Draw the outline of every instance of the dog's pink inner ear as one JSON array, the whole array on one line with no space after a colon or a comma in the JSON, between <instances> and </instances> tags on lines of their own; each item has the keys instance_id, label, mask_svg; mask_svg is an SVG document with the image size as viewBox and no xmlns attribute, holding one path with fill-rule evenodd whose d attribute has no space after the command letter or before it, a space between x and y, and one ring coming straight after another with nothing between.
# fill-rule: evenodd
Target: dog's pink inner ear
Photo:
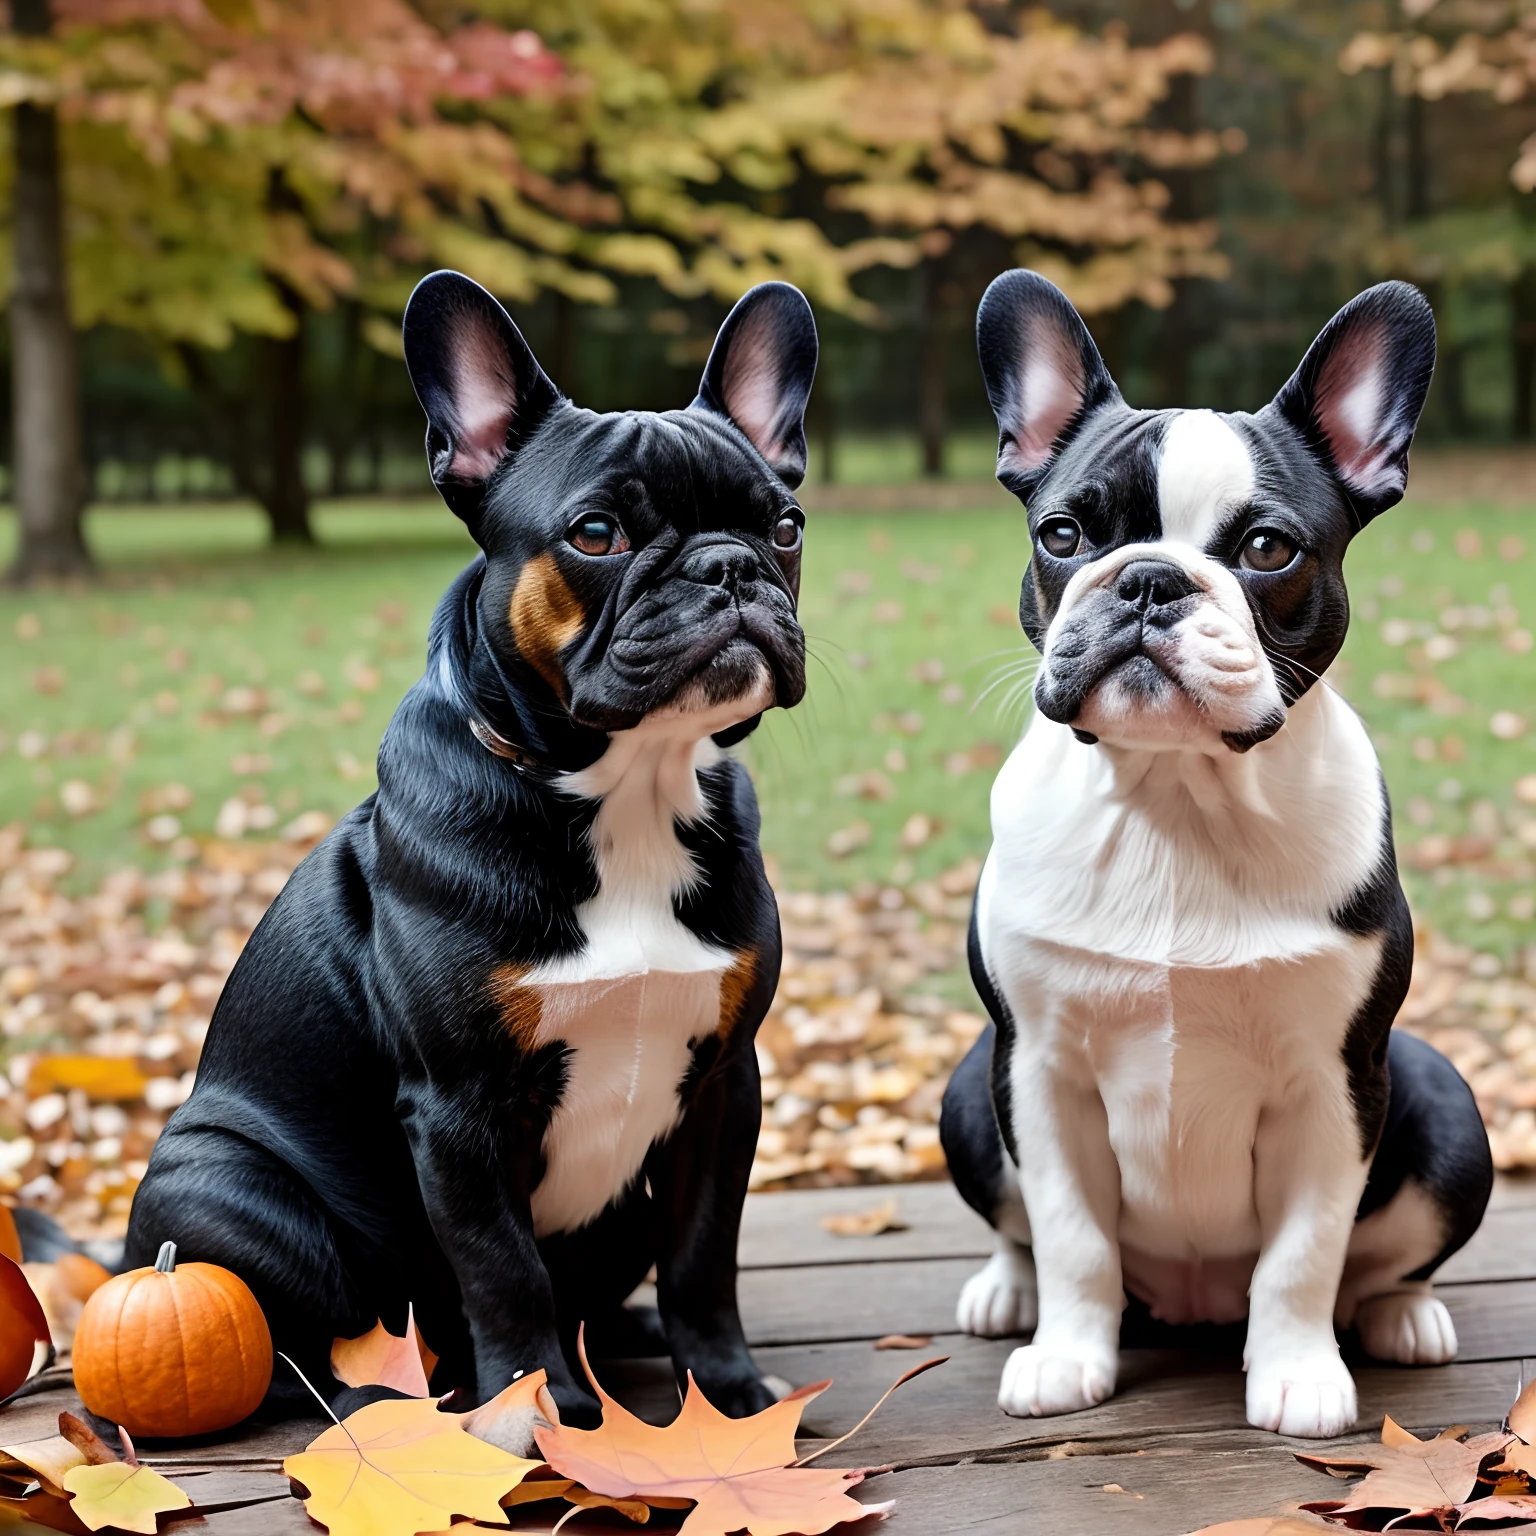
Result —
<instances>
[{"instance_id":1,"label":"dog's pink inner ear","mask_svg":"<svg viewBox=\"0 0 1536 1536\"><path fill-rule=\"evenodd\" d=\"M453 456L446 473L457 479L476 482L487 479L506 452L508 435L517 403L515 382L505 346L488 325L467 316L458 322L453 340L454 412L457 419Z\"/></svg>"},{"instance_id":2,"label":"dog's pink inner ear","mask_svg":"<svg viewBox=\"0 0 1536 1536\"><path fill-rule=\"evenodd\" d=\"M780 386L780 361L774 343L766 305L756 314L749 316L732 341L721 380L721 401L732 420L770 465L778 464L786 448L777 431L783 402Z\"/></svg>"},{"instance_id":3,"label":"dog's pink inner ear","mask_svg":"<svg viewBox=\"0 0 1536 1536\"><path fill-rule=\"evenodd\" d=\"M1080 352L1057 327L1036 321L1029 329L1017 377L1013 433L999 454L999 469L1027 472L1041 468L1051 457L1056 441L1082 406L1085 384Z\"/></svg>"},{"instance_id":4,"label":"dog's pink inner ear","mask_svg":"<svg viewBox=\"0 0 1536 1536\"><path fill-rule=\"evenodd\" d=\"M1329 447L1338 475L1353 489L1362 493L1378 493L1401 476L1390 415L1393 403L1386 379L1387 349L1380 327L1363 327L1345 338L1323 365L1316 389L1316 422Z\"/></svg>"}]
</instances>

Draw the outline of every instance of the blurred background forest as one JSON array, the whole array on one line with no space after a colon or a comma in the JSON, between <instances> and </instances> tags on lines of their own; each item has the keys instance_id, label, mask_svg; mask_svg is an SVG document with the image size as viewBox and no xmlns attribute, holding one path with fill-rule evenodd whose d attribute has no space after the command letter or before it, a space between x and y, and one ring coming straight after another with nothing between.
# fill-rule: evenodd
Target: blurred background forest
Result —
<instances>
[{"instance_id":1,"label":"blurred background forest","mask_svg":"<svg viewBox=\"0 0 1536 1536\"><path fill-rule=\"evenodd\" d=\"M254 497L282 536L304 538L311 497L424 491L419 416L398 357L398 317L414 277L442 263L466 269L509 302L559 385L595 408L684 404L724 306L754 279L783 274L816 302L825 345L811 423L820 478L859 480L899 464L929 475L983 473L990 424L973 359L971 317L985 283L1006 265L1035 264L1060 280L1085 312L1127 396L1143 404L1258 405L1336 304L1373 279L1406 276L1429 292L1441 327L1441 364L1423 428L1426 440L1526 440L1536 424L1536 150L1536 15L1511 0L1063 0L1053 8L948 0L311 0L15 0L0 85L23 168L20 210L36 208L36 126L58 123L68 303L79 338L84 486L100 502ZM869 438L897 438L896 458L860 450ZM69 563L64 545L33 560Z\"/></svg>"},{"instance_id":2,"label":"blurred background forest","mask_svg":"<svg viewBox=\"0 0 1536 1536\"><path fill-rule=\"evenodd\" d=\"M1031 656L1016 619L1028 543L1018 506L992 483L995 437L974 359L974 308L989 279L1016 263L1043 269L1077 302L1133 405L1261 406L1341 302L1382 277L1415 281L1435 307L1441 350L1405 504L1356 539L1347 568L1356 622L1329 679L1363 714L1383 762L1420 945L1404 1024L1437 1040L1474 1084L1502 1168L1536 1167L1536 487L1536 0L1061 0L1049 7L984 0L10 0L0 37L0 269L9 308L0 391L0 827L0 1192L60 1212L77 1231L119 1232L158 1127L187 1093L223 977L298 858L371 789L379 734L421 668L432 605L472 548L426 480L422 420L400 360L399 319L414 281L439 265L465 270L504 300L557 384L594 409L686 405L725 310L754 281L785 277L812 298L823 347L811 408L803 616L814 662L806 704L768 719L747 746L787 935L784 980L760 1039L766 1105L756 1185L942 1175L936 1116L948 1070L982 1025L962 959L971 892L988 844L988 787L1027 718Z\"/></svg>"}]
</instances>

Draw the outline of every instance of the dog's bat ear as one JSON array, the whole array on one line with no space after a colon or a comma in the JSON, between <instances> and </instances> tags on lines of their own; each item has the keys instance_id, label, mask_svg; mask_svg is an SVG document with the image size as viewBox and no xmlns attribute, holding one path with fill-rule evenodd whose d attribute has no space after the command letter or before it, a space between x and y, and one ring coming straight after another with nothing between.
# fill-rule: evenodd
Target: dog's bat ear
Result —
<instances>
[{"instance_id":1,"label":"dog's bat ear","mask_svg":"<svg viewBox=\"0 0 1536 1536\"><path fill-rule=\"evenodd\" d=\"M1301 433L1343 486L1361 526L1402 499L1406 484L1410 445L1435 367L1436 339L1433 313L1425 297L1410 284L1396 281L1379 284L1356 297L1331 320L1311 346L1299 367L1276 396L1272 406Z\"/></svg>"},{"instance_id":2,"label":"dog's bat ear","mask_svg":"<svg viewBox=\"0 0 1536 1536\"><path fill-rule=\"evenodd\" d=\"M818 338L810 304L798 289L781 281L755 285L733 308L718 333L691 409L703 409L728 418L748 439L781 480L792 490L803 481L807 464L804 416L817 364Z\"/></svg>"},{"instance_id":3,"label":"dog's bat ear","mask_svg":"<svg viewBox=\"0 0 1536 1536\"><path fill-rule=\"evenodd\" d=\"M431 477L450 508L471 524L481 509L490 476L534 431L560 397L505 310L489 292L462 274L441 270L424 277L410 296L403 322L404 355L412 384L429 421L426 444Z\"/></svg>"},{"instance_id":4,"label":"dog's bat ear","mask_svg":"<svg viewBox=\"0 0 1536 1536\"><path fill-rule=\"evenodd\" d=\"M1005 487L1026 502L1059 451L1089 414L1120 395L1082 319L1063 292L1037 272L1016 268L997 277L986 290L976 317L978 354L988 396L1000 429L996 477Z\"/></svg>"}]
</instances>

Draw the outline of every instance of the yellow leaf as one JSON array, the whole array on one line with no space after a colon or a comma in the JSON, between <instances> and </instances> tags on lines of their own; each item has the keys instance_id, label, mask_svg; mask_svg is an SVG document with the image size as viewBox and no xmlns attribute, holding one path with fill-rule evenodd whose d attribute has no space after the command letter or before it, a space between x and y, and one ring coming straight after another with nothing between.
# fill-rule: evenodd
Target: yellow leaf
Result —
<instances>
[{"instance_id":1,"label":"yellow leaf","mask_svg":"<svg viewBox=\"0 0 1536 1536\"><path fill-rule=\"evenodd\" d=\"M34 1097L52 1091L81 1089L91 1098L101 1100L133 1100L142 1096L147 1080L132 1060L123 1058L87 1055L45 1055L35 1062L28 1077L27 1088Z\"/></svg>"},{"instance_id":2,"label":"yellow leaf","mask_svg":"<svg viewBox=\"0 0 1536 1536\"><path fill-rule=\"evenodd\" d=\"M61 1485L72 1495L71 1510L92 1531L107 1526L151 1536L157 1531L156 1514L191 1507L192 1501L179 1487L148 1467L119 1462L106 1464L77 1466L64 1474Z\"/></svg>"},{"instance_id":3,"label":"yellow leaf","mask_svg":"<svg viewBox=\"0 0 1536 1536\"><path fill-rule=\"evenodd\" d=\"M62 1479L68 1471L86 1464L86 1457L75 1445L60 1434L42 1439L0 1448L0 1454L9 1459L0 1464L0 1473L12 1473L13 1464L35 1475L46 1492L63 1494Z\"/></svg>"},{"instance_id":4,"label":"yellow leaf","mask_svg":"<svg viewBox=\"0 0 1536 1536\"><path fill-rule=\"evenodd\" d=\"M508 1524L499 1501L542 1463L514 1456L465 1432L461 1416L439 1412L431 1399L383 1401L365 1406L319 1436L304 1452L284 1459L284 1473L307 1488L306 1510L334 1536L409 1536L445 1530L457 1515L497 1525Z\"/></svg>"}]
</instances>

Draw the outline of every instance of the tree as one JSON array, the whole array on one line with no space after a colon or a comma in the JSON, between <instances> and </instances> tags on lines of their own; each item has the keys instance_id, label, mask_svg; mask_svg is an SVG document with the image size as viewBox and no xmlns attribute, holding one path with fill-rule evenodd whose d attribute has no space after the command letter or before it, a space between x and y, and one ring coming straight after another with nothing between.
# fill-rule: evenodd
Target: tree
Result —
<instances>
[{"instance_id":1,"label":"tree","mask_svg":"<svg viewBox=\"0 0 1536 1536\"><path fill-rule=\"evenodd\" d=\"M398 354L398 317L413 281L432 265L455 265L514 303L551 289L567 304L614 302L617 277L653 279L674 295L729 300L764 277L788 277L823 305L875 320L853 279L872 265L934 264L934 324L949 324L957 292L941 270L957 239L985 230L1009 253L1048 268L1089 311L1139 298L1164 304L1174 275L1220 270L1211 227L1169 221L1164 187L1147 170L1217 154L1217 137L1151 132L1145 115L1179 71L1206 68L1209 50L1189 38L1133 49L1118 31L1090 38L1011 7L976 10L954 0L652 0L479 0L61 0L59 27L46 43L12 37L0 54L13 98L58 103L76 321L132 326L162 340L216 420L238 484L266 508L276 537L308 538L304 356L310 317L344 303L359 336L383 353Z\"/></svg>"},{"instance_id":2,"label":"tree","mask_svg":"<svg viewBox=\"0 0 1536 1536\"><path fill-rule=\"evenodd\" d=\"M20 547L14 573L19 579L74 574L89 567L80 527L85 488L81 457L78 363L66 281L58 125L55 108L45 99L19 101L13 113L15 156L11 313L13 358L13 488L20 532ZM50 0L12 0L12 24L19 38L46 39L53 28Z\"/></svg>"},{"instance_id":3,"label":"tree","mask_svg":"<svg viewBox=\"0 0 1536 1536\"><path fill-rule=\"evenodd\" d=\"M1401 269L1415 269L1433 298L1440 298L1443 285L1497 275L1505 285L1510 320L1509 341L1512 373L1511 428L1517 437L1531 437L1536 396L1536 225L1528 197L1536 188L1536 141L1525 106L1536 83L1536 26L1525 8L1515 4L1474 5L1466 0L1403 0L1403 24L1395 29L1357 32L1340 55L1345 74L1378 74L1384 101L1403 102L1409 128L1405 209L1409 224L1378 244L1378 252ZM1458 175L1455 202L1445 208L1432 206L1426 127L1429 113L1467 96L1484 98L1498 108L1484 122L1475 148L1484 166L1508 165L1508 186L1475 186L1473 175ZM1453 331L1442 349L1442 393L1451 430L1464 433L1470 421L1462 390L1461 353ZM1457 136L1464 151L1474 149L1465 127Z\"/></svg>"}]
</instances>

